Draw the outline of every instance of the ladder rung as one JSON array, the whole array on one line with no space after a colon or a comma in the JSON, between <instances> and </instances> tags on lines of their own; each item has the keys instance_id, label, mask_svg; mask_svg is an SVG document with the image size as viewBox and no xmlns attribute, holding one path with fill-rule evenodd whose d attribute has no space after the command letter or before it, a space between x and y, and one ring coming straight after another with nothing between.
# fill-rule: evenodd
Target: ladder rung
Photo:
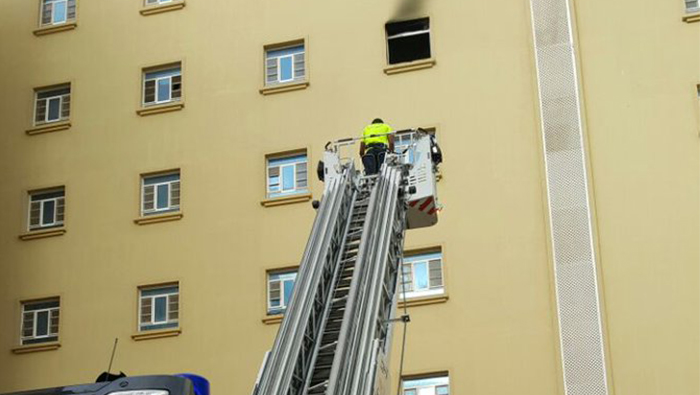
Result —
<instances>
[{"instance_id":1,"label":"ladder rung","mask_svg":"<svg viewBox=\"0 0 700 395\"><path fill-rule=\"evenodd\" d=\"M319 383L309 388L309 391L313 391L314 389L319 388L323 386L327 386L328 382L328 380L326 380L324 381Z\"/></svg>"},{"instance_id":2,"label":"ladder rung","mask_svg":"<svg viewBox=\"0 0 700 395\"><path fill-rule=\"evenodd\" d=\"M335 341L331 343L329 343L320 347L319 350L320 351L330 347L333 346L337 345L337 343L339 342Z\"/></svg>"},{"instance_id":3,"label":"ladder rung","mask_svg":"<svg viewBox=\"0 0 700 395\"><path fill-rule=\"evenodd\" d=\"M346 295L338 298L334 298L332 301L332 303L336 303L337 302L342 301L348 298L348 295Z\"/></svg>"}]
</instances>

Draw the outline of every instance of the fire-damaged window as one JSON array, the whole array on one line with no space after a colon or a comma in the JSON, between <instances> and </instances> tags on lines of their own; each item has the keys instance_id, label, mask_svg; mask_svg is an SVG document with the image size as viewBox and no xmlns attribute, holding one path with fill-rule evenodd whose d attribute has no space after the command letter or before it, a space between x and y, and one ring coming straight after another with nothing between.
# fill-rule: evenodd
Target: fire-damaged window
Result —
<instances>
[{"instance_id":1,"label":"fire-damaged window","mask_svg":"<svg viewBox=\"0 0 700 395\"><path fill-rule=\"evenodd\" d=\"M387 23L386 28L388 52L388 60L389 64L395 64L430 58L431 56L429 18L421 18L412 20Z\"/></svg>"}]
</instances>

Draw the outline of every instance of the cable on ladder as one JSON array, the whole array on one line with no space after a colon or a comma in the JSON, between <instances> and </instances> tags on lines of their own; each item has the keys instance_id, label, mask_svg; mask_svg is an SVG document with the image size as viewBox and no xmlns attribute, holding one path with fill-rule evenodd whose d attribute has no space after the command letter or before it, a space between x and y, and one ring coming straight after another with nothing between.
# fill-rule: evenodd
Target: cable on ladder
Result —
<instances>
[{"instance_id":1,"label":"cable on ladder","mask_svg":"<svg viewBox=\"0 0 700 395\"><path fill-rule=\"evenodd\" d=\"M403 255L400 262L400 276L402 289L403 309L403 315L401 320L403 324L403 329L402 344L401 349L399 370L397 390L397 395L401 395L402 385L402 380L404 360L405 351L406 339L407 324L410 320L409 316L407 312L406 295L406 288L404 278Z\"/></svg>"}]
</instances>

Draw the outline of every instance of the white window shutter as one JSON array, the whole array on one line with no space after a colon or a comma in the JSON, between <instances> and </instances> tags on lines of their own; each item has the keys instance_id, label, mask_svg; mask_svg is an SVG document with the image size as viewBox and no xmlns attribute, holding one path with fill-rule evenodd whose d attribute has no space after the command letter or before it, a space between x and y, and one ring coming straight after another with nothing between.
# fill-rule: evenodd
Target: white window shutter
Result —
<instances>
[{"instance_id":1,"label":"white window shutter","mask_svg":"<svg viewBox=\"0 0 700 395\"><path fill-rule=\"evenodd\" d=\"M429 288L438 288L443 286L442 272L441 261L439 260L431 260L429 263Z\"/></svg>"},{"instance_id":2,"label":"white window shutter","mask_svg":"<svg viewBox=\"0 0 700 395\"><path fill-rule=\"evenodd\" d=\"M155 206L155 201L154 203L155 195L154 197L155 190L153 185L145 185L143 191L143 211L145 212L154 210Z\"/></svg>"},{"instance_id":3,"label":"white window shutter","mask_svg":"<svg viewBox=\"0 0 700 395\"><path fill-rule=\"evenodd\" d=\"M171 80L172 84L171 98L173 99L177 99L181 98L181 96L182 80L181 75L176 75L178 76L173 76Z\"/></svg>"},{"instance_id":4,"label":"white window shutter","mask_svg":"<svg viewBox=\"0 0 700 395\"><path fill-rule=\"evenodd\" d=\"M413 290L412 266L412 264L408 263L410 264L404 264L403 267L403 279L404 283L403 287L401 291L405 290L407 292L412 292Z\"/></svg>"},{"instance_id":5,"label":"white window shutter","mask_svg":"<svg viewBox=\"0 0 700 395\"><path fill-rule=\"evenodd\" d=\"M35 123L38 123L45 122L46 118L47 104L47 100L45 99L41 99L36 101L35 119Z\"/></svg>"},{"instance_id":6,"label":"white window shutter","mask_svg":"<svg viewBox=\"0 0 700 395\"><path fill-rule=\"evenodd\" d=\"M40 224L41 202L37 201L35 202L31 202L30 205L30 227L35 227L40 226Z\"/></svg>"},{"instance_id":7,"label":"white window shutter","mask_svg":"<svg viewBox=\"0 0 700 395\"><path fill-rule=\"evenodd\" d=\"M274 191L278 190L281 182L280 178L279 180L280 174L280 169L277 165L273 167L269 167L268 170L268 190L273 191L274 189ZM275 182L272 181L273 176L277 178L277 181Z\"/></svg>"},{"instance_id":8,"label":"white window shutter","mask_svg":"<svg viewBox=\"0 0 700 395\"><path fill-rule=\"evenodd\" d=\"M152 321L152 298L149 297L141 299L140 320L142 324L151 323Z\"/></svg>"},{"instance_id":9,"label":"white window shutter","mask_svg":"<svg viewBox=\"0 0 700 395\"><path fill-rule=\"evenodd\" d=\"M144 88L144 102L147 103L152 103L156 101L155 95L157 94L155 93L156 87L156 81L154 80L147 80L149 81L145 81Z\"/></svg>"},{"instance_id":10,"label":"white window shutter","mask_svg":"<svg viewBox=\"0 0 700 395\"><path fill-rule=\"evenodd\" d=\"M52 13L53 3L46 0L43 0L42 17L42 25L51 24L52 20Z\"/></svg>"},{"instance_id":11,"label":"white window shutter","mask_svg":"<svg viewBox=\"0 0 700 395\"><path fill-rule=\"evenodd\" d=\"M449 395L449 387L450 386L446 385L435 386L435 394L438 395Z\"/></svg>"},{"instance_id":12,"label":"white window shutter","mask_svg":"<svg viewBox=\"0 0 700 395\"><path fill-rule=\"evenodd\" d=\"M23 312L22 329L22 338L29 338L34 336L34 330L33 332L34 324L34 312Z\"/></svg>"},{"instance_id":13,"label":"white window shutter","mask_svg":"<svg viewBox=\"0 0 700 395\"><path fill-rule=\"evenodd\" d=\"M179 207L180 203L180 181L175 181L170 184L170 207L173 208Z\"/></svg>"},{"instance_id":14,"label":"white window shutter","mask_svg":"<svg viewBox=\"0 0 700 395\"><path fill-rule=\"evenodd\" d=\"M168 296L168 321L177 321L179 317L179 294L172 294Z\"/></svg>"},{"instance_id":15,"label":"white window shutter","mask_svg":"<svg viewBox=\"0 0 700 395\"><path fill-rule=\"evenodd\" d=\"M65 94L67 95L62 96L61 105L61 118L64 119L68 119L70 115L70 94Z\"/></svg>"},{"instance_id":16,"label":"white window shutter","mask_svg":"<svg viewBox=\"0 0 700 395\"><path fill-rule=\"evenodd\" d=\"M269 306L281 305L281 281L270 281L269 284Z\"/></svg>"},{"instance_id":17,"label":"white window shutter","mask_svg":"<svg viewBox=\"0 0 700 395\"><path fill-rule=\"evenodd\" d=\"M268 58L266 61L266 82L269 83L274 83L278 81L278 73L277 58Z\"/></svg>"},{"instance_id":18,"label":"white window shutter","mask_svg":"<svg viewBox=\"0 0 700 395\"><path fill-rule=\"evenodd\" d=\"M294 70L294 78L297 79L302 79L305 75L305 65L304 52L300 53L298 53L293 55Z\"/></svg>"},{"instance_id":19,"label":"white window shutter","mask_svg":"<svg viewBox=\"0 0 700 395\"><path fill-rule=\"evenodd\" d=\"M68 0L67 5L67 19L69 20L73 20L75 19L76 11L76 0Z\"/></svg>"},{"instance_id":20,"label":"white window shutter","mask_svg":"<svg viewBox=\"0 0 700 395\"><path fill-rule=\"evenodd\" d=\"M56 202L56 215L55 213L56 222L64 222L65 204L64 202L65 198L58 198Z\"/></svg>"},{"instance_id":21,"label":"white window shutter","mask_svg":"<svg viewBox=\"0 0 700 395\"><path fill-rule=\"evenodd\" d=\"M59 309L55 309L50 311L50 319L49 334L52 335L56 335L58 334L59 324Z\"/></svg>"},{"instance_id":22,"label":"white window shutter","mask_svg":"<svg viewBox=\"0 0 700 395\"><path fill-rule=\"evenodd\" d=\"M296 183L297 187L302 188L308 187L307 186L307 163L305 162L301 162L296 164Z\"/></svg>"}]
</instances>

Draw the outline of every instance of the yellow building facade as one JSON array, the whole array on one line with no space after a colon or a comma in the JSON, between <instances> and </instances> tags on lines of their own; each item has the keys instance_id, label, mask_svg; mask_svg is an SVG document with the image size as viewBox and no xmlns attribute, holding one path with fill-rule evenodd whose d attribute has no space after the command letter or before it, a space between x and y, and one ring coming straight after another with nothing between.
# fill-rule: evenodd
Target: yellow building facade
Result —
<instances>
[{"instance_id":1,"label":"yellow building facade","mask_svg":"<svg viewBox=\"0 0 700 395\"><path fill-rule=\"evenodd\" d=\"M448 377L448 394L700 394L700 110L700 12L697 2L655 1L641 5L600 1L533 0L529 2L361 1L352 3L197 0L5 0L0 3L0 76L5 93L0 101L0 287L0 392L91 382L107 367L114 339L119 339L113 370L133 375L194 372L210 379L214 393L248 394L278 328L291 275L302 255L315 213L310 202L321 197L323 186L315 174L326 141L357 135L376 116L398 129L421 127L433 129L445 157L438 186L442 209L437 226L408 232L406 243L416 293L405 301L410 314L403 372L406 379ZM440 261L439 281L419 293L421 273L433 261ZM393 380L398 378L401 326L394 331ZM436 387L406 395L446 394ZM579 168L561 158L581 158Z\"/></svg>"}]
</instances>

